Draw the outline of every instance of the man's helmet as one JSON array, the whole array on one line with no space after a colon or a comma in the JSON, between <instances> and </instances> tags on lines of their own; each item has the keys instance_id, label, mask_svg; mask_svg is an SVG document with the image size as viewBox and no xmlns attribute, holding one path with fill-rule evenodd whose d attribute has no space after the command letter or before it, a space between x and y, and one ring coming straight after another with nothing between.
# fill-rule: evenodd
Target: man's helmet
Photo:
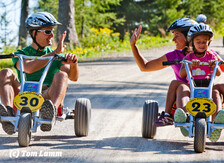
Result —
<instances>
[{"instance_id":1,"label":"man's helmet","mask_svg":"<svg viewBox=\"0 0 224 163\"><path fill-rule=\"evenodd\" d=\"M60 23L55 19L53 15L47 12L37 12L39 13L35 13L31 15L31 16L27 18L26 22L25 22L27 30L33 30L42 28L52 26L58 25L62 24Z\"/></svg>"},{"instance_id":2,"label":"man's helmet","mask_svg":"<svg viewBox=\"0 0 224 163\"><path fill-rule=\"evenodd\" d=\"M203 14L199 14L196 19L197 22L200 23L206 23L207 19L207 17Z\"/></svg>"},{"instance_id":3,"label":"man's helmet","mask_svg":"<svg viewBox=\"0 0 224 163\"><path fill-rule=\"evenodd\" d=\"M172 23L170 27L169 26L168 31L172 31L171 32L175 30L178 30L183 32L187 32L190 28L192 26L195 24L197 24L197 22L189 18L182 18L178 19Z\"/></svg>"},{"instance_id":4,"label":"man's helmet","mask_svg":"<svg viewBox=\"0 0 224 163\"><path fill-rule=\"evenodd\" d=\"M191 42L189 41L193 40L193 38L201 34L209 35L210 38L213 37L213 33L211 28L206 24L202 23L198 24L196 24L189 29L188 34L188 41Z\"/></svg>"}]
</instances>

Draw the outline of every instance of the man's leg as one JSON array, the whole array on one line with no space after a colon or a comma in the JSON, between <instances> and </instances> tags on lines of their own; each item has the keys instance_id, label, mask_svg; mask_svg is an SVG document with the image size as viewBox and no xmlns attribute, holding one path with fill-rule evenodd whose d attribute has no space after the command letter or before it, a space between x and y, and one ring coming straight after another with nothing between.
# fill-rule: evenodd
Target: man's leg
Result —
<instances>
[{"instance_id":1,"label":"man's leg","mask_svg":"<svg viewBox=\"0 0 224 163\"><path fill-rule=\"evenodd\" d=\"M60 71L56 73L53 80L52 84L48 90L48 95L50 98L50 99L56 108L60 107L59 106L63 101L65 97L67 91L68 85L68 77L67 73L63 72L64 71Z\"/></svg>"},{"instance_id":2,"label":"man's leg","mask_svg":"<svg viewBox=\"0 0 224 163\"><path fill-rule=\"evenodd\" d=\"M19 94L20 84L16 76L11 69L4 69L0 71L0 92L1 100L3 104L0 104L0 115L3 116L11 116L15 115L15 112L13 110L13 102L15 95ZM14 125L9 122L2 122L2 126L4 131L8 134L10 135L14 133Z\"/></svg>"},{"instance_id":3,"label":"man's leg","mask_svg":"<svg viewBox=\"0 0 224 163\"><path fill-rule=\"evenodd\" d=\"M45 100L45 101L42 105L40 112L40 117L44 119L52 119L55 117L56 111L59 106L63 100L64 100L68 85L68 74L62 71L58 71L54 76L54 78L52 84L49 88L43 95L44 98L47 99L51 99L49 100ZM42 124L40 127L42 131L50 131L52 127L52 125L50 124Z\"/></svg>"},{"instance_id":4,"label":"man's leg","mask_svg":"<svg viewBox=\"0 0 224 163\"><path fill-rule=\"evenodd\" d=\"M20 89L20 84L16 76L11 69L7 68L8 69L2 69L0 72L0 95L2 103L6 106L14 107L13 106L13 101L15 96L19 93Z\"/></svg>"}]
</instances>

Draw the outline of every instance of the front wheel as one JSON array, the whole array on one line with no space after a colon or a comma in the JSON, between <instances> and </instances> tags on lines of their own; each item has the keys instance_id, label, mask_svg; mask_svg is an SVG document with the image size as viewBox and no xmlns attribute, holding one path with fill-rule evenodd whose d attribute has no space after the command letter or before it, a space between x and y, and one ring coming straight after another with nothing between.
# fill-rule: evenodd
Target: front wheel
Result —
<instances>
[{"instance_id":1,"label":"front wheel","mask_svg":"<svg viewBox=\"0 0 224 163\"><path fill-rule=\"evenodd\" d=\"M156 101L149 100L145 101L145 102L143 106L143 110L142 127L142 137L147 138L153 139L156 133L156 129L157 129L155 125L154 126L154 122L158 119L158 102Z\"/></svg>"},{"instance_id":2,"label":"front wheel","mask_svg":"<svg viewBox=\"0 0 224 163\"><path fill-rule=\"evenodd\" d=\"M31 130L30 132L31 124L31 114L29 113L22 113L19 120L18 133L18 140L19 146L25 147L29 146L30 141L31 137Z\"/></svg>"},{"instance_id":3,"label":"front wheel","mask_svg":"<svg viewBox=\"0 0 224 163\"><path fill-rule=\"evenodd\" d=\"M195 129L194 144L194 148L195 152L200 153L204 152L205 148L206 138L206 122L205 118L196 118L195 123Z\"/></svg>"},{"instance_id":4,"label":"front wheel","mask_svg":"<svg viewBox=\"0 0 224 163\"><path fill-rule=\"evenodd\" d=\"M75 132L76 136L80 137L82 136L86 136L88 135L89 127L91 116L91 104L89 99L84 98L80 98L76 100L75 108L75 112L74 127Z\"/></svg>"}]
</instances>

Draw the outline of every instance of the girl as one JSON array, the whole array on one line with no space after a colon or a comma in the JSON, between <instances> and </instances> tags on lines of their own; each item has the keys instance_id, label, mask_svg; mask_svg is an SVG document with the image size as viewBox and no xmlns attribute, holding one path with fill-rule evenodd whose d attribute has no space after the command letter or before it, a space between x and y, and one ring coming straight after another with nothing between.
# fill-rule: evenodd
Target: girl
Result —
<instances>
[{"instance_id":1,"label":"girl","mask_svg":"<svg viewBox=\"0 0 224 163\"><path fill-rule=\"evenodd\" d=\"M211 72L214 66L214 61L218 59L216 55L210 50L208 50L208 48L212 40L213 34L211 28L207 25L203 23L199 23L201 24L196 24L190 28L189 32L188 33L188 40L191 44L192 42L193 52L188 54L185 58L187 60L192 61L191 70L192 76L194 79L195 85L201 87L207 87L210 81L211 76L212 72ZM178 123L182 123L186 122L187 118L186 113L180 108L178 108L175 113L174 116L174 121ZM218 113L213 115L214 123L224 123L224 119L222 118L224 115L224 111L221 109ZM211 134L210 140L215 143L219 138L222 130L220 129L215 129ZM184 64L182 64L179 74L182 77L186 77L187 74L186 71ZM186 136L188 135L188 131L184 128L181 128L183 134ZM200 62L209 62L209 66L202 65L198 65L201 63ZM218 67L216 75L219 76L221 73L220 67Z\"/></svg>"}]
</instances>

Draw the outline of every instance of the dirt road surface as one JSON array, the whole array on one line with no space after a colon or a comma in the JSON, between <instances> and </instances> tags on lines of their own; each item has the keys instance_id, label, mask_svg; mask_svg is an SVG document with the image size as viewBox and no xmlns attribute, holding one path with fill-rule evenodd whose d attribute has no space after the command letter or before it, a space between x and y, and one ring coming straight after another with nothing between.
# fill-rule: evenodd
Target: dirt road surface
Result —
<instances>
[{"instance_id":1,"label":"dirt road surface","mask_svg":"<svg viewBox=\"0 0 224 163\"><path fill-rule=\"evenodd\" d=\"M89 134L87 137L76 137L74 133L74 126L73 120L68 120L61 122L56 122L51 132L43 132L38 128L37 133L32 134L32 138L29 147L24 148L18 147L17 134L9 136L0 127L0 162L82 162L162 162L195 162L199 163L212 162L224 162L224 135L222 135L219 141L215 143L206 140L206 152L199 154L195 153L193 147L193 138L190 138L182 136L179 129L173 126L157 128L157 133L154 139L145 139L141 137L142 108L144 101L150 99L158 101L160 112L164 110L167 90L170 82L175 78L171 68L167 68L159 71L143 73L138 68L134 60L131 52L124 54L114 54L114 56L105 58L99 61L85 62L80 63L80 77L78 82L74 83L70 82L65 101L65 107L74 108L75 99L82 97L89 98L92 105L92 116ZM152 59L160 56L174 49L174 46L156 48L145 51L141 51L147 59ZM222 56L224 55L224 49L222 46L222 40L218 39L213 42L212 46L214 50L219 51ZM224 81L224 75L216 79L216 83Z\"/></svg>"}]
</instances>

